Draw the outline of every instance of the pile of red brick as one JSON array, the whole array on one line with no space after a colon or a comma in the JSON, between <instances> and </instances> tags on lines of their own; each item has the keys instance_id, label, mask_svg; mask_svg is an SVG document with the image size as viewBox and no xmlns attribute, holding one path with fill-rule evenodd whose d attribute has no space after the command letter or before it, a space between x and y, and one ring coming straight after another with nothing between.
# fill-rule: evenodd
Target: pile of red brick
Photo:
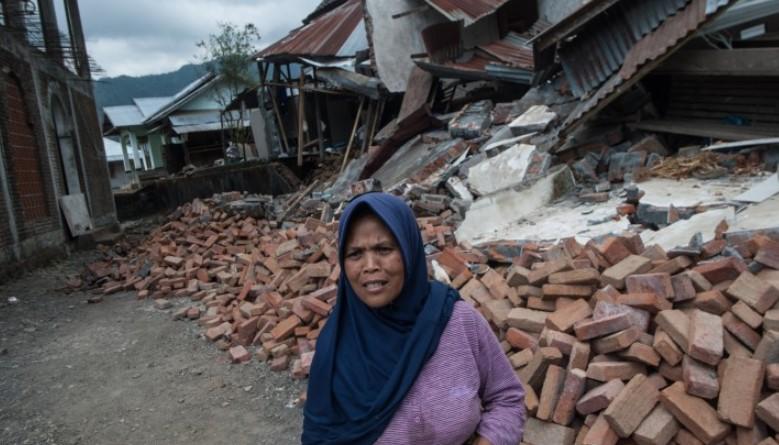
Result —
<instances>
[{"instance_id":1,"label":"pile of red brick","mask_svg":"<svg viewBox=\"0 0 779 445\"><path fill-rule=\"evenodd\" d=\"M524 443L605 445L621 443L652 444L744 444L777 445L771 435L779 433L779 242L764 235L725 240L721 230L715 241L667 252L656 246L645 247L637 234L610 238L582 245L570 238L554 246L508 243L478 249L456 245L452 232L455 222L449 209L440 215L418 219L435 276L459 289L463 299L477 307L491 323L527 391L528 424ZM187 297L193 301L175 313L178 319L199 320L207 338L228 352L236 364L258 358L278 371L290 369L295 378L306 378L311 363L315 342L335 301L339 270L335 245L335 226L310 218L300 224L283 224L225 213L198 200L179 209L168 223L154 231L144 243L125 256L88 266L92 275L101 279L103 293L137 290L139 298L152 298L160 308L170 307L170 297Z\"/></svg>"},{"instance_id":2,"label":"pile of red brick","mask_svg":"<svg viewBox=\"0 0 779 445\"><path fill-rule=\"evenodd\" d=\"M638 235L610 238L583 246L571 238L551 248L527 248L510 263L492 268L469 252L447 248L436 258L466 300L478 306L495 327L504 349L526 388L529 417L524 443L531 445L556 444L612 445L618 443L652 444L744 444L777 445L779 427L779 242L764 235L728 242L722 236L701 246L666 252L656 246L645 247Z\"/></svg>"}]
</instances>

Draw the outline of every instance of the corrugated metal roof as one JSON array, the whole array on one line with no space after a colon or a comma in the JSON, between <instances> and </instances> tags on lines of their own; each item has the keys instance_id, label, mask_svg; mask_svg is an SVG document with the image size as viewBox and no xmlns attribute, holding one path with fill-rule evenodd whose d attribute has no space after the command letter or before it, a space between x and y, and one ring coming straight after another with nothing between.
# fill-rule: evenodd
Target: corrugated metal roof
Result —
<instances>
[{"instance_id":1,"label":"corrugated metal roof","mask_svg":"<svg viewBox=\"0 0 779 445\"><path fill-rule=\"evenodd\" d=\"M192 99L196 97L199 91L204 91L207 87L220 80L221 77L209 72L200 78L194 81L188 85L173 97L168 103L164 105L151 116L147 117L143 124L151 124L165 117L182 106L187 103Z\"/></svg>"},{"instance_id":2,"label":"corrugated metal roof","mask_svg":"<svg viewBox=\"0 0 779 445\"><path fill-rule=\"evenodd\" d=\"M172 95L167 97L156 97L136 98L132 100L140 110L143 115L147 117L150 116L160 109L173 99Z\"/></svg>"},{"instance_id":3,"label":"corrugated metal roof","mask_svg":"<svg viewBox=\"0 0 779 445\"><path fill-rule=\"evenodd\" d=\"M365 30L362 4L360 0L349 0L338 7L316 18L309 23L292 31L285 37L261 51L256 56L262 58L309 57L353 57L357 52L368 48L367 35Z\"/></svg>"},{"instance_id":4,"label":"corrugated metal roof","mask_svg":"<svg viewBox=\"0 0 779 445\"><path fill-rule=\"evenodd\" d=\"M452 21L456 21L463 20L465 26L468 26L482 18L493 13L510 0L425 0L429 5L440 12Z\"/></svg>"},{"instance_id":5,"label":"corrugated metal roof","mask_svg":"<svg viewBox=\"0 0 779 445\"><path fill-rule=\"evenodd\" d=\"M620 71L612 76L596 91L588 98L580 103L561 125L561 130L564 132L592 111L609 103L625 91L625 82L638 80L646 75L649 70L641 70L645 65L658 58L672 53L680 47L682 42L724 8L734 3L734 0L691 0L690 4L684 9L666 20L656 29L637 42L626 55Z\"/></svg>"},{"instance_id":6,"label":"corrugated metal roof","mask_svg":"<svg viewBox=\"0 0 779 445\"><path fill-rule=\"evenodd\" d=\"M171 125L176 126L205 124L214 122L219 123L221 114L217 109L212 111L198 112L172 115L169 117Z\"/></svg>"},{"instance_id":7,"label":"corrugated metal roof","mask_svg":"<svg viewBox=\"0 0 779 445\"><path fill-rule=\"evenodd\" d=\"M503 39L484 45L479 46L479 49L494 57L510 66L524 68L530 70L534 70L534 61L533 50L528 44L528 39L519 34L511 32Z\"/></svg>"},{"instance_id":8,"label":"corrugated metal roof","mask_svg":"<svg viewBox=\"0 0 779 445\"><path fill-rule=\"evenodd\" d=\"M587 95L602 84L615 72L619 70L632 46L644 36L656 29L666 19L685 7L689 0L643 0L636 2L620 2L601 14L587 25L578 36L561 46L559 50L559 57L567 78L575 95L582 97Z\"/></svg>"},{"instance_id":9,"label":"corrugated metal roof","mask_svg":"<svg viewBox=\"0 0 779 445\"><path fill-rule=\"evenodd\" d=\"M114 128L137 126L142 125L145 118L140 109L135 105L124 105L122 106L118 106L104 107L104 113L110 121Z\"/></svg>"}]
</instances>

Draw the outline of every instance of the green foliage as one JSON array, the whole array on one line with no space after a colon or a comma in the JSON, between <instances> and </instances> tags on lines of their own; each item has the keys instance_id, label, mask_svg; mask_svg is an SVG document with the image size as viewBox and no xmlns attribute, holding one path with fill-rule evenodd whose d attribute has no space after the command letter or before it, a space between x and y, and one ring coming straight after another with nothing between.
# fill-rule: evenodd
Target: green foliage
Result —
<instances>
[{"instance_id":1,"label":"green foliage","mask_svg":"<svg viewBox=\"0 0 779 445\"><path fill-rule=\"evenodd\" d=\"M224 89L216 98L223 108L229 105L236 96L256 82L253 57L257 50L256 45L260 39L260 35L256 27L250 23L240 26L229 23L218 23L218 33L209 35L208 39L200 42L196 45L202 50L201 59L211 72L221 76ZM232 115L228 112L225 117L231 129L231 140L239 144L244 143L249 139L249 128L243 128L238 124L244 121L243 113L233 122Z\"/></svg>"}]
</instances>

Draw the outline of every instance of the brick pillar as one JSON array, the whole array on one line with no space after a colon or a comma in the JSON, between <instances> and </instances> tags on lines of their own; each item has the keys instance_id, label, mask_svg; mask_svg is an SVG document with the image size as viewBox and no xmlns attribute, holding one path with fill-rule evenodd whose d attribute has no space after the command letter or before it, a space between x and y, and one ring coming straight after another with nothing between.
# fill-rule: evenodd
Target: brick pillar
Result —
<instances>
[{"instance_id":1,"label":"brick pillar","mask_svg":"<svg viewBox=\"0 0 779 445\"><path fill-rule=\"evenodd\" d=\"M42 25L44 36L46 51L48 55L61 64L63 63L63 57L62 44L58 27L56 15L53 0L38 0L40 18Z\"/></svg>"},{"instance_id":2,"label":"brick pillar","mask_svg":"<svg viewBox=\"0 0 779 445\"><path fill-rule=\"evenodd\" d=\"M6 26L18 32L26 32L26 25L24 13L24 2L19 0L6 0L2 2L3 11L6 23Z\"/></svg>"},{"instance_id":3,"label":"brick pillar","mask_svg":"<svg viewBox=\"0 0 779 445\"><path fill-rule=\"evenodd\" d=\"M83 79L87 79L91 77L88 55L86 50L85 39L77 0L65 0L65 4L67 13L73 49L75 53L76 65L78 75Z\"/></svg>"}]
</instances>

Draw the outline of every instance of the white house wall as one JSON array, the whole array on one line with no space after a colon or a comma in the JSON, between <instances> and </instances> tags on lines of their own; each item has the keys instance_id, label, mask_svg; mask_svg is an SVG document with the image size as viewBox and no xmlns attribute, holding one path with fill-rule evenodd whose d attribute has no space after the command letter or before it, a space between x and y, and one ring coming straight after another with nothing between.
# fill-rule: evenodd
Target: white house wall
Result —
<instances>
[{"instance_id":1,"label":"white house wall","mask_svg":"<svg viewBox=\"0 0 779 445\"><path fill-rule=\"evenodd\" d=\"M372 31L372 41L375 60L380 78L391 92L402 92L406 90L408 78L414 66L411 55L425 52L425 48L420 31L431 25L443 22L447 20L444 16L437 12L429 9L424 12L416 12L394 20L393 15L411 10L422 6L423 2L419 0L366 0L366 12L372 25L368 28Z\"/></svg>"}]
</instances>

